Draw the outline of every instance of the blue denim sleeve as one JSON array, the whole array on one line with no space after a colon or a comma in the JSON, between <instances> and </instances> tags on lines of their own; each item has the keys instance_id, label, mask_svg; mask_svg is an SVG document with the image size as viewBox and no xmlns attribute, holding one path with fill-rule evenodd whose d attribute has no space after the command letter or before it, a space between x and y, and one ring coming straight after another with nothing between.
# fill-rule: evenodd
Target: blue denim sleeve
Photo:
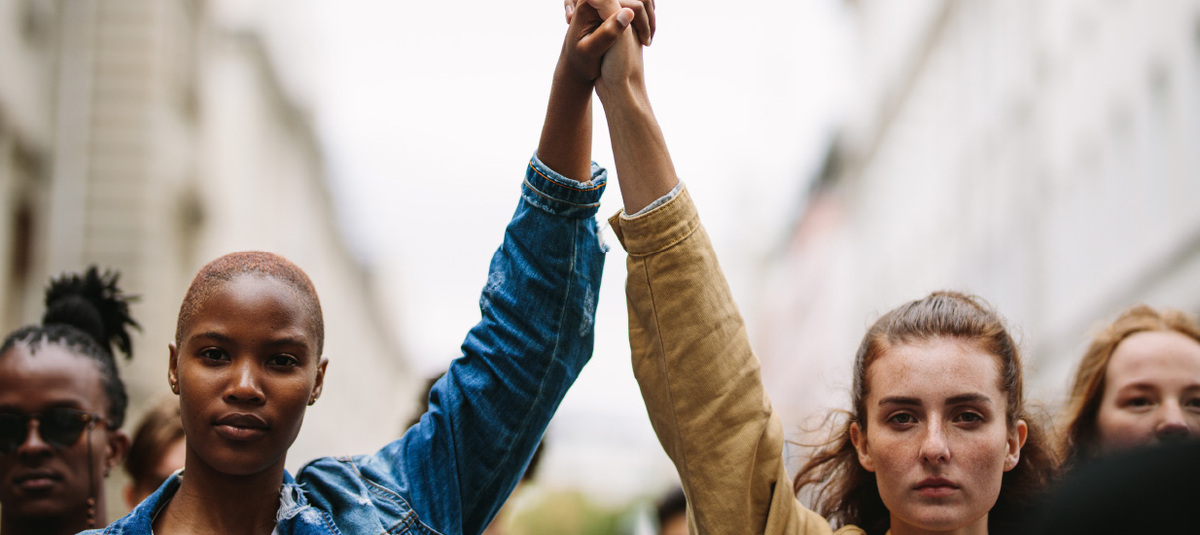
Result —
<instances>
[{"instance_id":1,"label":"blue denim sleeve","mask_svg":"<svg viewBox=\"0 0 1200 535\"><path fill-rule=\"evenodd\" d=\"M488 278L480 299L481 321L470 330L462 346L462 352L431 390L427 412L400 440L359 462L364 472L392 479L421 523L441 533L479 533L486 527L517 484L558 405L592 354L594 317L605 251L599 236L595 216L606 181L606 171L593 164L591 181L581 183L562 176L543 165L535 155L527 167L520 203L491 262Z\"/></svg>"}]
</instances>

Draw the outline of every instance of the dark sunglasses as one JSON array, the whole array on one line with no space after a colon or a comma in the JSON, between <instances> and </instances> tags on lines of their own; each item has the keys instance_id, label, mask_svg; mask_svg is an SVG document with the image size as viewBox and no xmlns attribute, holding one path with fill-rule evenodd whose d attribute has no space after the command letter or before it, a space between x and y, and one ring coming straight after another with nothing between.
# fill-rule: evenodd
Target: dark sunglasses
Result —
<instances>
[{"instance_id":1,"label":"dark sunglasses","mask_svg":"<svg viewBox=\"0 0 1200 535\"><path fill-rule=\"evenodd\" d=\"M38 421L38 432L42 440L55 449L61 449L75 444L83 432L92 428L98 423L103 423L107 420L99 415L76 409L66 408L51 408L39 414L7 413L0 413L0 454L8 454L17 450L27 439L30 420Z\"/></svg>"}]
</instances>

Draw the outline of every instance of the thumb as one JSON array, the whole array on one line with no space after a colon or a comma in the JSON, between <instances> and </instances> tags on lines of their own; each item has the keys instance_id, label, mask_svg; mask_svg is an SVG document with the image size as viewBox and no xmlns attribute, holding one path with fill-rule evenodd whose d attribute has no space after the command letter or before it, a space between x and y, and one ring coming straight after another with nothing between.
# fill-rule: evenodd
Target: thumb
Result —
<instances>
[{"instance_id":1,"label":"thumb","mask_svg":"<svg viewBox=\"0 0 1200 535\"><path fill-rule=\"evenodd\" d=\"M579 43L588 53L598 57L602 55L617 42L634 17L634 12L627 8L622 8L606 20L593 32L585 39Z\"/></svg>"}]
</instances>

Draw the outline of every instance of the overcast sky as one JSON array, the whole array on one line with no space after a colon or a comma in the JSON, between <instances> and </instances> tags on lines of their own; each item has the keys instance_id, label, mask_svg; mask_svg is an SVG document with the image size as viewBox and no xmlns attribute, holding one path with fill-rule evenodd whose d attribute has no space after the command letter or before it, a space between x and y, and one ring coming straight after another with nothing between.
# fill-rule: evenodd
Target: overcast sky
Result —
<instances>
[{"instance_id":1,"label":"overcast sky","mask_svg":"<svg viewBox=\"0 0 1200 535\"><path fill-rule=\"evenodd\" d=\"M396 305L397 329L419 374L436 374L456 355L463 335L478 319L477 303L490 257L517 202L524 165L536 147L552 74L566 28L560 1L476 2L397 2L348 0L311 2L319 58L313 99L339 202L356 249L387 278L386 298ZM848 80L847 30L840 0L768 0L732 3L709 0L663 0L657 3L658 32L645 57L650 95L679 172L697 201L738 299L752 299L755 259L775 243L815 168L839 115ZM550 484L577 486L600 498L618 500L640 493L654 493L675 475L653 436L630 368L623 294L624 254L609 232L610 250L599 307L595 356L566 399L552 426L543 474ZM611 170L612 156L598 100L593 158ZM614 175L599 212L605 218L621 207Z\"/></svg>"}]
</instances>

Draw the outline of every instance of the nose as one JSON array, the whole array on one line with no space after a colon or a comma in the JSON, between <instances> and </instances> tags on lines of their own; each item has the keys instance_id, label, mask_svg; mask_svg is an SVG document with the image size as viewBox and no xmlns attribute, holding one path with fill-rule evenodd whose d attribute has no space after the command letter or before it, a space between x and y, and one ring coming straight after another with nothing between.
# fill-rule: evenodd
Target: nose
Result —
<instances>
[{"instance_id":1,"label":"nose","mask_svg":"<svg viewBox=\"0 0 1200 535\"><path fill-rule=\"evenodd\" d=\"M1191 434L1191 431L1186 420L1185 420L1183 411L1177 401L1173 400L1163 404L1163 415L1155 429L1155 434L1160 442L1173 442L1185 439Z\"/></svg>"},{"instance_id":2,"label":"nose","mask_svg":"<svg viewBox=\"0 0 1200 535\"><path fill-rule=\"evenodd\" d=\"M922 461L926 463L943 463L949 461L951 455L944 427L940 423L935 420L928 425L922 441L920 452Z\"/></svg>"},{"instance_id":3,"label":"nose","mask_svg":"<svg viewBox=\"0 0 1200 535\"><path fill-rule=\"evenodd\" d=\"M254 403L261 403L264 398L255 364L253 359L238 359L232 371L233 375L226 394L226 399L231 402Z\"/></svg>"},{"instance_id":4,"label":"nose","mask_svg":"<svg viewBox=\"0 0 1200 535\"><path fill-rule=\"evenodd\" d=\"M44 441L40 432L40 421L35 418L31 418L28 423L26 435L24 439L18 447L17 452L22 458L36 458L36 457L49 454L52 450L49 444Z\"/></svg>"}]
</instances>

